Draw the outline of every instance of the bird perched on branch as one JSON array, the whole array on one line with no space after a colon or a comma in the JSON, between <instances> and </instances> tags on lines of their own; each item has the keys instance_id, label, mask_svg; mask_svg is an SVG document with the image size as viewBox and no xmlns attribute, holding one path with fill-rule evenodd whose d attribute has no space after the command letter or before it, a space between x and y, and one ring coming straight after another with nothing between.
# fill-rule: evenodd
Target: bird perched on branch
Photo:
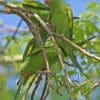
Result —
<instances>
[{"instance_id":1,"label":"bird perched on branch","mask_svg":"<svg viewBox=\"0 0 100 100\"><path fill-rule=\"evenodd\" d=\"M48 5L49 5L50 9L50 14L51 18L50 16L51 20L50 21L52 25L53 25L55 30L54 31L55 34L61 35L67 38L71 41L73 40L73 34L74 36L73 27L73 18L74 20L73 14L71 8L68 4L66 4L64 0L45 0L45 4ZM76 55L74 53L75 49L70 45L64 41L63 41L60 39L56 38L56 40L60 48L67 58L69 58L72 62L75 68L76 66L80 71L80 72L87 77L86 74L84 74L84 73L76 58Z\"/></svg>"}]
</instances>

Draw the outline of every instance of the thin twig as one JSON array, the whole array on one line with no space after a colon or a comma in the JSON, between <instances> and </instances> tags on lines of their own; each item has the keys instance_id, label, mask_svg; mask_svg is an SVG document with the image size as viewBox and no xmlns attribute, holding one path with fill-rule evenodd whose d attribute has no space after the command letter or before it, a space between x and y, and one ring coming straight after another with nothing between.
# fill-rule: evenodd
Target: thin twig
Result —
<instances>
[{"instance_id":1,"label":"thin twig","mask_svg":"<svg viewBox=\"0 0 100 100\"><path fill-rule=\"evenodd\" d=\"M31 20L30 21L31 22L31 25L30 24L27 25L29 26L30 30L32 32L32 34L36 36L36 38L40 47L42 48L43 54L45 60L45 63L47 68L48 73L50 72L49 60L48 60L47 53L46 53L46 50L45 50L44 43L40 35L39 29L35 26L35 24L33 24L33 22L31 22ZM33 30L33 27L32 26L34 26L35 29L37 30ZM35 33L34 32L35 32ZM34 33L34 34L33 33Z\"/></svg>"},{"instance_id":2,"label":"thin twig","mask_svg":"<svg viewBox=\"0 0 100 100\"><path fill-rule=\"evenodd\" d=\"M0 63L8 63L17 62L21 62L23 57L22 55L14 55L10 56L0 56Z\"/></svg>"},{"instance_id":3,"label":"thin twig","mask_svg":"<svg viewBox=\"0 0 100 100\"><path fill-rule=\"evenodd\" d=\"M1 50L0 53L4 54L4 52L10 43L12 39L13 39L14 39L18 31L18 30L22 23L23 19L20 19L20 20L11 38L11 39L9 39L5 45Z\"/></svg>"},{"instance_id":4,"label":"thin twig","mask_svg":"<svg viewBox=\"0 0 100 100\"><path fill-rule=\"evenodd\" d=\"M61 96L64 96L57 90L59 89L55 89L52 85L49 84L49 87L53 90L58 94Z\"/></svg>"},{"instance_id":5,"label":"thin twig","mask_svg":"<svg viewBox=\"0 0 100 100\"><path fill-rule=\"evenodd\" d=\"M73 63L71 64L68 62L64 60L63 59L64 64L67 64L69 66L75 67L75 65Z\"/></svg>"},{"instance_id":6,"label":"thin twig","mask_svg":"<svg viewBox=\"0 0 100 100\"><path fill-rule=\"evenodd\" d=\"M77 45L82 46L88 41L91 42L92 40L97 38L97 36L93 35L93 36L89 38L86 40L84 40L80 42L76 43Z\"/></svg>"},{"instance_id":7,"label":"thin twig","mask_svg":"<svg viewBox=\"0 0 100 100\"><path fill-rule=\"evenodd\" d=\"M96 83L91 89L88 93L85 94L85 96L88 95L95 89L99 86L100 86L100 81L96 82Z\"/></svg>"},{"instance_id":8,"label":"thin twig","mask_svg":"<svg viewBox=\"0 0 100 100\"><path fill-rule=\"evenodd\" d=\"M46 24L40 17L41 16L36 15L38 14L33 14L34 18L36 18L36 20L40 22L41 26L43 27L50 37L54 45L54 48L57 52L58 58L62 68L63 68L63 70L65 74L65 83L68 87L68 93L70 94L71 93L70 90L70 84L72 84L72 81L71 81L69 76L66 70L66 68L63 62L62 56L60 52L59 53L59 49L55 39L53 35L51 34L53 33ZM72 96L68 97L71 98L71 97ZM70 98L70 100L71 100L71 99Z\"/></svg>"},{"instance_id":9,"label":"thin twig","mask_svg":"<svg viewBox=\"0 0 100 100\"><path fill-rule=\"evenodd\" d=\"M48 73L49 76L50 70L49 61L47 55L43 41L40 35L41 34L37 34L40 41L39 42L43 52L43 54L45 61L46 66Z\"/></svg>"},{"instance_id":10,"label":"thin twig","mask_svg":"<svg viewBox=\"0 0 100 100\"><path fill-rule=\"evenodd\" d=\"M65 75L67 75L66 79L66 83L68 81L70 83L72 83L66 71L66 68L63 62L62 57L59 51L57 44L53 35L52 36L53 31L52 33L51 31L44 21L36 14L33 14L34 18L35 18L39 21L41 25L46 31L50 37L54 45L54 47L57 52L59 60L64 71Z\"/></svg>"},{"instance_id":11,"label":"thin twig","mask_svg":"<svg viewBox=\"0 0 100 100\"><path fill-rule=\"evenodd\" d=\"M73 47L85 55L93 59L100 61L100 57L94 55L88 52L79 46L74 43L68 39L62 36L53 34L55 37L61 39L72 46Z\"/></svg>"},{"instance_id":12,"label":"thin twig","mask_svg":"<svg viewBox=\"0 0 100 100\"><path fill-rule=\"evenodd\" d=\"M24 10L20 8L13 5L13 6L12 8L10 4L9 6L9 3L4 2L0 2L2 4L8 7L9 7L11 8L7 11L11 11L7 13L16 13L14 14L18 13L18 15L20 15L23 19L24 17L24 19L29 27L30 29L30 30L35 37L43 51L43 54L45 61L48 73L49 71L50 73L49 63L48 58L46 52L46 50L44 48L44 44L39 32L37 29L37 28L31 21L28 17L29 16L27 16L22 12L24 11L21 12L20 10ZM7 9L8 9L8 8L7 7ZM14 9L13 10L13 8L14 8ZM27 11L27 10L26 9L26 11ZM8 45L8 44L7 43L7 45Z\"/></svg>"}]
</instances>

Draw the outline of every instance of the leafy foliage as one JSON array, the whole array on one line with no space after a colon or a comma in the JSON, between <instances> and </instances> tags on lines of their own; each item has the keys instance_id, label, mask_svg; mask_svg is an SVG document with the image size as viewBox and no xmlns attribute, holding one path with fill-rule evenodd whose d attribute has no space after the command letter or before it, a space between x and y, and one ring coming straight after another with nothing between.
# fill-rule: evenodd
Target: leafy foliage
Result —
<instances>
[{"instance_id":1,"label":"leafy foliage","mask_svg":"<svg viewBox=\"0 0 100 100\"><path fill-rule=\"evenodd\" d=\"M74 99L79 99L82 95L88 98L90 93L98 86L100 85L100 82L97 81L97 77L98 78L100 73L98 69L99 69L99 61L96 61L92 58L95 56L100 56L100 51L99 53L100 48L99 43L100 45L100 28L98 27L100 24L99 20L100 18L99 13L98 11L100 7L99 4L95 3L89 4L86 11L76 20L73 18L78 16L73 16L72 10L70 6L67 4L65 4L64 0L51 0L48 4L44 4L39 2L36 0L23 0L23 2L17 2L17 1L9 3L8 5L12 7L12 8L6 7L5 8L6 13L7 12L9 8L11 13L17 14L19 16L25 21L30 29L27 33L23 33L19 36L13 40L11 42L9 46L6 50L6 55L22 54L23 52L23 60L20 64L20 68L19 68L18 72L20 76L18 83L19 86L16 93L14 97L14 100L18 98L18 99L22 98L25 100L26 96L28 95L30 99L31 100L35 98L35 94L38 89L40 84L44 86L41 91L40 99L46 99L47 95L51 93L51 96L53 92L59 94L59 95L64 97L63 94L66 95L65 98ZM83 51L80 53L78 49L69 44L68 42L64 41L64 38L68 39L70 43L71 42L77 44L80 48L80 49L84 48L87 52L90 52L90 54L94 54L94 56L89 58L87 54L82 53ZM35 17L34 13L38 14L40 17L45 23L43 24L39 19ZM26 16L26 19L22 17L20 13L19 15L18 9L20 12ZM12 9L14 6L16 11L17 12L13 12ZM24 47L25 48L24 53L22 47ZM32 25L29 25L30 23L28 22L32 22ZM36 26L37 29L35 31L35 27L32 26ZM26 42L27 44L26 48L25 49ZM34 28L33 31L32 32L32 28ZM48 31L45 29L48 28ZM65 94L64 91L65 91L67 92ZM41 84L41 80L43 81ZM9 39L8 37L6 40ZM96 41L92 40L95 39ZM29 34L32 33L32 35ZM95 72L92 71L95 70Z\"/></svg>"}]
</instances>

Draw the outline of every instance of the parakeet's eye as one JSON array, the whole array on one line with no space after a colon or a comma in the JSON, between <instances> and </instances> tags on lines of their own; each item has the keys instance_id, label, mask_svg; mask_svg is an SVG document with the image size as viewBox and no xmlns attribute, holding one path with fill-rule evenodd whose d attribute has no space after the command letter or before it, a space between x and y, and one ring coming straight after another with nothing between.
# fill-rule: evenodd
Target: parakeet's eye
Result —
<instances>
[{"instance_id":1,"label":"parakeet's eye","mask_svg":"<svg viewBox=\"0 0 100 100\"><path fill-rule=\"evenodd\" d=\"M24 79L27 80L28 80L28 78L33 74L29 73L24 73L23 76Z\"/></svg>"},{"instance_id":2,"label":"parakeet's eye","mask_svg":"<svg viewBox=\"0 0 100 100\"><path fill-rule=\"evenodd\" d=\"M23 75L23 70L21 72Z\"/></svg>"}]
</instances>

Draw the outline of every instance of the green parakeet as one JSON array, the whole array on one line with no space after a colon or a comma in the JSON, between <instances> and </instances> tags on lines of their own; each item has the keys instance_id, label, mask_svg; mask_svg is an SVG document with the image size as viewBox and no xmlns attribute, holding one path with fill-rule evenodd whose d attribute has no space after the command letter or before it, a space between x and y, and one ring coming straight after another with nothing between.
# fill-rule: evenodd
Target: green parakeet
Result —
<instances>
[{"instance_id":1,"label":"green parakeet","mask_svg":"<svg viewBox=\"0 0 100 100\"><path fill-rule=\"evenodd\" d=\"M23 8L26 8L24 9L34 12L32 13L36 13L45 21L47 21L49 18L49 7L44 4L39 2L40 1L32 0L34 1L30 0L24 0L22 3ZM35 20L37 22L34 18L31 20Z\"/></svg>"},{"instance_id":2,"label":"green parakeet","mask_svg":"<svg viewBox=\"0 0 100 100\"><path fill-rule=\"evenodd\" d=\"M29 46L27 50L27 47L25 51L23 58L24 57L23 63L21 65L20 70L24 71L23 72L23 73L30 72L30 74L34 74L37 70L38 72L39 67L40 69L44 67L45 67L45 62L42 50L41 48L33 38L31 41L30 39L28 46L30 45L30 49ZM53 43L48 39L45 45L45 47L47 54L50 65L51 66L56 62L58 58L57 57L57 53L55 49L53 49ZM34 44L31 44L32 43Z\"/></svg>"},{"instance_id":3,"label":"green parakeet","mask_svg":"<svg viewBox=\"0 0 100 100\"><path fill-rule=\"evenodd\" d=\"M54 32L57 34L61 34L67 38L72 41L73 39L73 16L71 8L67 5L66 6L64 0L50 0L50 9L51 23L54 27L55 28ZM78 63L76 57L74 53L74 48L65 42L59 39L60 40L56 39L58 43L58 44L62 51L65 55L66 56L70 58L74 66L78 68L82 74L84 74L87 78L86 73L85 75L82 69Z\"/></svg>"},{"instance_id":4,"label":"green parakeet","mask_svg":"<svg viewBox=\"0 0 100 100\"><path fill-rule=\"evenodd\" d=\"M23 0L23 4L28 5L32 7L33 7L33 8L38 10L39 9L45 10L49 10L49 6L46 5L36 0Z\"/></svg>"},{"instance_id":5,"label":"green parakeet","mask_svg":"<svg viewBox=\"0 0 100 100\"><path fill-rule=\"evenodd\" d=\"M24 0L22 3L22 7L25 8L25 9L30 11L34 14L35 13L39 15L42 19L43 20L44 20L47 25L48 23L49 18L50 10L49 12L50 9L48 8L50 7L44 4L39 2L40 1L32 0ZM40 34L44 43L45 43L46 39L47 41L48 35L44 29L42 27L38 21L32 16L30 18L32 22L36 25L38 26L36 27L39 27ZM30 14L30 13L29 12L29 14Z\"/></svg>"},{"instance_id":6,"label":"green parakeet","mask_svg":"<svg viewBox=\"0 0 100 100\"><path fill-rule=\"evenodd\" d=\"M42 50L38 45L34 45L34 42L32 46L31 42L35 40L31 40L28 45L30 45L30 48L29 47L26 51L25 49L26 56L24 53L24 59L20 67L20 80L18 81L19 87L16 93L14 98L18 98L17 97L19 94L21 90L21 89L26 83L30 76L35 75L37 71L43 71L41 70L46 69L45 61ZM51 68L58 60L57 53L55 49L53 49L53 45L49 40L46 42L49 42L45 44L45 49L47 53L48 58L50 66ZM32 47L33 48L32 50L30 53L30 49ZM35 46L34 49L33 46L34 46Z\"/></svg>"}]
</instances>

